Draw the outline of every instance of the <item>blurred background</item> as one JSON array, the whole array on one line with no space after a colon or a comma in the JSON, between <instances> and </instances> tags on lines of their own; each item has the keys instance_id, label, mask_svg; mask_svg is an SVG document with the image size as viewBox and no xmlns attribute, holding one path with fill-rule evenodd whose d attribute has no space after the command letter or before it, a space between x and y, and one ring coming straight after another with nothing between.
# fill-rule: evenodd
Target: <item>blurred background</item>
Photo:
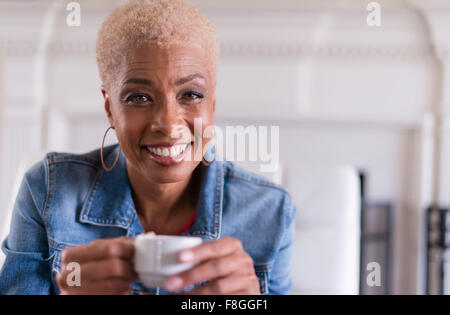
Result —
<instances>
[{"instance_id":1,"label":"blurred background","mask_svg":"<svg viewBox=\"0 0 450 315\"><path fill-rule=\"evenodd\" d=\"M262 174L284 186L291 192L298 209L293 275L293 293L358 294L435 294L450 293L450 270L446 248L447 208L450 204L450 3L445 0L388 1L339 0L306 1L191 0L215 25L221 43L217 93L216 125L280 126L280 165L276 172ZM95 40L100 25L109 12L123 1L78 1L81 25L77 26L67 20L77 7L67 1L16 1L0 1L0 233L3 239L8 232L10 212L23 172L49 151L85 152L99 147L108 124L104 110L95 58ZM241 163L251 170L260 171L257 163ZM378 271L380 279L378 284L371 281Z\"/></svg>"}]
</instances>

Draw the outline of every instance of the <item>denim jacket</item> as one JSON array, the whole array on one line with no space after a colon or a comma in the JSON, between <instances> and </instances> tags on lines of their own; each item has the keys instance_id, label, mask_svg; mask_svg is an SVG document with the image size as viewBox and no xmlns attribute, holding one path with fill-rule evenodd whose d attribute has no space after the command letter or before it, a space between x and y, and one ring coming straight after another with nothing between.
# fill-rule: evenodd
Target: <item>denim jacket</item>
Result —
<instances>
[{"instance_id":1,"label":"denim jacket","mask_svg":"<svg viewBox=\"0 0 450 315\"><path fill-rule=\"evenodd\" d=\"M43 160L34 165L24 176L14 207L10 232L1 245L6 258L0 273L0 294L59 294L55 277L61 266L60 257L62 250L69 247L88 243L96 239L126 236L132 237L144 232L135 210L126 169L126 159L122 152L115 168L109 172L104 171L100 162L100 149L83 155L49 152ZM245 171L226 161L216 161L208 167L202 165L202 179L195 222L188 230L180 235L199 236L205 241L215 240L225 236L231 236L239 239L254 262L255 271L263 294L288 294L291 287L290 270L294 232L295 209L287 192L264 178ZM138 282L131 284L132 292L139 294L168 294L163 288L147 288ZM118 145L104 147L106 165L112 165L117 153Z\"/></svg>"}]
</instances>

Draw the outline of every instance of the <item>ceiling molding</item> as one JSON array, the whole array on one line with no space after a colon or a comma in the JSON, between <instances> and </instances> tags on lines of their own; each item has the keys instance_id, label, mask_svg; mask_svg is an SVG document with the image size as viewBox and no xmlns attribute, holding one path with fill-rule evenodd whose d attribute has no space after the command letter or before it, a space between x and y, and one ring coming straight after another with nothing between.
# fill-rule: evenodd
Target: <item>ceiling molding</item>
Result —
<instances>
[{"instance_id":1,"label":"ceiling molding","mask_svg":"<svg viewBox=\"0 0 450 315\"><path fill-rule=\"evenodd\" d=\"M335 44L313 45L306 43L295 43L287 41L271 42L251 42L228 41L220 43L220 55L225 58L230 57L259 57L263 58L284 57L290 57L294 58L303 56L332 57L374 57L397 58L410 58L414 59L428 57L431 53L431 48L426 45L390 45L386 44L382 45L352 44ZM95 55L95 43L88 41L64 41L59 40L53 41L49 44L48 52L49 56L56 57L83 57ZM38 42L26 40L0 39L0 51L6 56L32 56L37 52ZM450 47L439 47L442 54L450 55Z\"/></svg>"}]
</instances>

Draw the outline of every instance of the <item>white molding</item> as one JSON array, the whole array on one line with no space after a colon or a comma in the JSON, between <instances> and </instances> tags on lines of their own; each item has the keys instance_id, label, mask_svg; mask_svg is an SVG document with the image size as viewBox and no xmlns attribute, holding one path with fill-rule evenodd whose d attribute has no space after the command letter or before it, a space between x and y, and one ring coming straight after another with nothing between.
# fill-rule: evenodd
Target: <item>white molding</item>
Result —
<instances>
[{"instance_id":1,"label":"white molding","mask_svg":"<svg viewBox=\"0 0 450 315\"><path fill-rule=\"evenodd\" d=\"M363 15L362 4L357 2L315 1L258 1L258 5L253 1L193 1L205 14L216 20L218 34L222 35L220 48L222 57L291 57L296 58L308 55L323 57L357 57L416 58L422 58L429 54L429 47L422 42L420 34L409 42L399 41L399 38L411 38L411 30L407 21L397 26L388 26L393 32L385 32L380 39L380 34L371 33L377 40L373 42L368 41L366 31L359 29L365 26L360 23L360 14L348 15L351 22L339 26L339 34L346 34L346 43L323 44L312 42L308 35L316 33L321 18L328 13L333 19L356 10ZM75 32L71 32L67 29L60 29L56 32L55 37L49 44L48 51L49 56L93 56L95 52L95 39L100 23L99 16L104 16L106 10L118 5L121 1L114 1L110 4L100 1L82 3L83 18L95 21L86 26L81 27ZM32 55L36 53L38 45L33 24L32 29L28 32L21 31L20 36L13 33L0 33L0 48L7 56ZM234 20L239 21L249 16L253 27L257 33L264 33L265 30L287 35L274 42L273 36L254 38L251 31L243 32L242 38L229 37L226 30L236 24ZM383 2L383 13L402 14L402 10L411 10L408 6ZM450 42L440 48L446 55L450 50ZM63 18L65 13L61 8L57 19ZM33 16L33 10L23 12ZM301 33L292 32L296 26ZM267 25L267 21L272 21L272 25ZM415 19L413 14L408 19ZM447 8L450 13L450 4ZM445 22L450 27L450 22Z\"/></svg>"},{"instance_id":2,"label":"white molding","mask_svg":"<svg viewBox=\"0 0 450 315\"><path fill-rule=\"evenodd\" d=\"M450 36L448 3L444 10L438 7L444 4L438 1L431 1L426 7L423 3L414 0L409 2L416 8L417 13L421 18L428 35L433 54L439 66L440 71L439 76L439 81L440 87L438 91L439 95L436 99L436 104L432 104L434 121L433 128L433 134L430 139L430 130L424 130L422 148L422 150L433 148L433 153L423 151L422 154L423 159L428 154L428 164L427 168L433 170L426 176L428 184L432 187L431 192L424 193L430 189L422 185L427 184L422 182L421 194L426 194L425 198L421 199L421 208L419 214L417 241L418 258L417 261L417 294L425 294L424 263L427 258L425 254L426 245L424 241L427 232L424 225L426 216L425 207L434 204L445 207L450 206L450 168L448 164L450 156L450 90L449 86L450 82ZM424 178L425 167L427 166L422 165L422 175ZM424 204L427 200L428 204Z\"/></svg>"},{"instance_id":3,"label":"white molding","mask_svg":"<svg viewBox=\"0 0 450 315\"><path fill-rule=\"evenodd\" d=\"M312 45L283 41L276 42L272 41L268 42L247 42L232 41L228 40L220 43L220 57L261 57L265 58L282 57L298 58L307 55L318 57L346 57L350 58L359 57L411 58L412 59L424 58L430 55L429 47L417 45L393 45L388 43L384 45L350 44L338 44ZM49 56L54 56L71 57L75 56L82 57L95 55L95 43L86 41L68 41L56 40L49 44L48 52ZM23 39L19 40L0 39L0 50L7 56L30 56L36 54L38 47L38 42ZM443 47L439 49L443 54L450 55L450 47Z\"/></svg>"}]
</instances>

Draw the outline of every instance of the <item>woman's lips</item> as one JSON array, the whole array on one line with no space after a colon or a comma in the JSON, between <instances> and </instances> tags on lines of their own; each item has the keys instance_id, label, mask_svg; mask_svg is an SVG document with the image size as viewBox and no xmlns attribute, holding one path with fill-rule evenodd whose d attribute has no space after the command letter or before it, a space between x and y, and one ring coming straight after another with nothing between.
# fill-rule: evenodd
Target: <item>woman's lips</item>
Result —
<instances>
[{"instance_id":1,"label":"woman's lips","mask_svg":"<svg viewBox=\"0 0 450 315\"><path fill-rule=\"evenodd\" d=\"M160 165L165 166L170 166L178 164L182 162L186 154L191 148L191 143L163 143L161 144L145 146L142 146L142 148L149 157L155 162Z\"/></svg>"}]
</instances>

